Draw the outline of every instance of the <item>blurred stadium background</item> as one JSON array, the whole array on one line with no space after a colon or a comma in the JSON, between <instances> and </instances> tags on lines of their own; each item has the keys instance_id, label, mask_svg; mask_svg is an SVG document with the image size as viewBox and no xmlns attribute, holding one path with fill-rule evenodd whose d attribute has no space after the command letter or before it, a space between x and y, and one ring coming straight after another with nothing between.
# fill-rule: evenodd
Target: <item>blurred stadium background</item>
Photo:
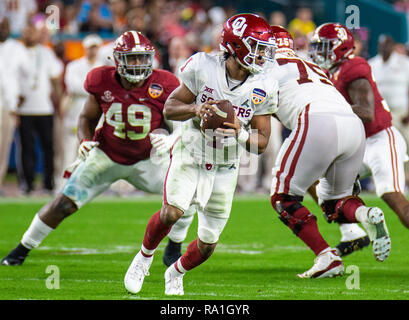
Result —
<instances>
[{"instance_id":1,"label":"blurred stadium background","mask_svg":"<svg viewBox=\"0 0 409 320\"><path fill-rule=\"evenodd\" d=\"M409 0L338 0L334 1L314 0L309 1L295 0L207 0L197 1L175 0L64 0L58 1L36 0L0 0L0 15L2 39L0 39L0 63L6 67L0 69L6 79L16 76L6 69L19 57L4 50L6 40L24 40L24 30L33 25L39 32L39 43L50 48L59 62L64 67L58 77L60 83L56 86L54 82L50 97L53 107L53 162L54 190L62 185L61 176L68 153L73 153L73 147L65 143L64 127L68 121L75 122L64 107L71 95L67 87L65 72L67 64L84 56L84 45L99 47L96 58L99 64L109 64L114 62L106 58L110 53L113 40L124 31L131 29L141 31L153 41L158 49L157 66L177 73L177 67L194 52L218 50L218 37L223 23L227 17L239 12L252 12L261 15L272 24L277 24L287 27L294 37L297 51L302 55L307 54L309 36L319 24L326 22L339 22L344 24L352 13L358 14L358 20L353 21L361 27L353 30L356 37L356 54L369 59L377 54L379 37L383 35L391 35L395 41L395 52L408 56L408 28ZM0 197L17 196L22 194L49 195L53 190L40 182L44 169L44 157L50 157L49 153L45 155L40 139L36 136L35 143L36 160L35 167L36 176L34 190L27 189L19 169L19 159L21 152L18 141L19 124L10 106L0 105L1 114L0 123L0 140L2 145L0 163ZM269 151L259 158L258 175L243 176L239 182L238 192L251 192L268 193L272 161L286 133L277 122ZM132 194L136 192L125 185L118 183L112 187L112 191L121 194ZM89 34L97 34L102 40L101 46L95 39L87 44L83 41ZM5 138L4 127L12 125L13 136L10 142ZM364 181L365 190L371 191L371 181ZM9 36L4 25L5 19L9 22ZM55 88L61 87L61 92Z\"/></svg>"}]
</instances>

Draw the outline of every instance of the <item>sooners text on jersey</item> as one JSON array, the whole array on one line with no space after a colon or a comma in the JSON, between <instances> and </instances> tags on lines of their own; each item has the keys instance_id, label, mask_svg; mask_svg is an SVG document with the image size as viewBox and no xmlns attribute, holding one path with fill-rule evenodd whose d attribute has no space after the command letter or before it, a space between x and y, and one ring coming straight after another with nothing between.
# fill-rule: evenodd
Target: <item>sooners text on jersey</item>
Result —
<instances>
[{"instance_id":1,"label":"sooners text on jersey","mask_svg":"<svg viewBox=\"0 0 409 320\"><path fill-rule=\"evenodd\" d=\"M150 142L149 133L158 128L164 128L163 109L165 101L170 94L179 84L178 79L168 71L162 70L154 70L151 76L147 79L142 87L126 90L121 86L117 77L115 67L104 66L91 70L88 74L84 86L87 91L95 96L103 112L104 120L102 127L96 130L93 140L99 142L99 148L105 152L112 160L119 164L130 165L148 158L152 147Z\"/></svg>"},{"instance_id":2,"label":"sooners text on jersey","mask_svg":"<svg viewBox=\"0 0 409 320\"><path fill-rule=\"evenodd\" d=\"M353 104L348 93L348 87L351 82L357 79L364 78L368 80L371 86L374 95L375 107L375 116L373 122L364 122L366 137L369 137L391 126L391 115L385 100L383 99L378 90L372 75L371 68L365 59L360 57L351 57L342 62L338 70L332 75L331 79L336 87L350 104Z\"/></svg>"}]
</instances>

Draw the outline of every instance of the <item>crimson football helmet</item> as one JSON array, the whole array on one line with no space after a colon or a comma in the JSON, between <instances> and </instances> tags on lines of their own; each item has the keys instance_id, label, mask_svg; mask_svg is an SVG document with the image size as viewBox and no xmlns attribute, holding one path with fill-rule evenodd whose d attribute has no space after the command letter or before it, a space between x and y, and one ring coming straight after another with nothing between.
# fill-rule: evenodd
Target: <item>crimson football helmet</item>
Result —
<instances>
[{"instance_id":1,"label":"crimson football helmet","mask_svg":"<svg viewBox=\"0 0 409 320\"><path fill-rule=\"evenodd\" d=\"M257 62L261 60L260 56L266 61L273 61L276 47L276 42L270 28L270 26L264 19L257 15L253 14L240 14L232 17L227 20L223 27L222 38L220 46L222 50L229 53L246 69L252 73L260 72L263 68L263 64L257 64Z\"/></svg>"},{"instance_id":2,"label":"crimson football helmet","mask_svg":"<svg viewBox=\"0 0 409 320\"><path fill-rule=\"evenodd\" d=\"M291 35L286 29L281 26L277 25L272 25L271 28L272 31L277 43L277 48L279 49L284 48L288 48L294 50L294 43L293 39Z\"/></svg>"},{"instance_id":3,"label":"crimson football helmet","mask_svg":"<svg viewBox=\"0 0 409 320\"><path fill-rule=\"evenodd\" d=\"M117 38L114 45L113 54L117 71L119 75L123 77L129 82L134 83L147 79L152 74L155 51L154 47L150 41L140 32L132 31L127 31Z\"/></svg>"},{"instance_id":4,"label":"crimson football helmet","mask_svg":"<svg viewBox=\"0 0 409 320\"><path fill-rule=\"evenodd\" d=\"M310 46L309 50L312 58L316 64L325 69L329 69L332 67L342 59L347 57L353 53L354 47L354 37L348 28L338 23L327 23L318 27L315 31L310 41Z\"/></svg>"}]
</instances>

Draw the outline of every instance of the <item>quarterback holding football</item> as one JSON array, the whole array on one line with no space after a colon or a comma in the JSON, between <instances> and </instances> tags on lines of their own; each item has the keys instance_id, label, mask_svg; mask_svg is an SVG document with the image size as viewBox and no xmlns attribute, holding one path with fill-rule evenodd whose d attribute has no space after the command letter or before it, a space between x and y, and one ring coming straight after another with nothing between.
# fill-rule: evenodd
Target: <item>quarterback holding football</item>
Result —
<instances>
[{"instance_id":1,"label":"quarterback holding football","mask_svg":"<svg viewBox=\"0 0 409 320\"><path fill-rule=\"evenodd\" d=\"M224 54L209 54L200 52L190 57L180 69L181 84L169 97L165 105L164 115L171 120L183 121L181 138L175 144L171 152L171 161L164 185L164 198L162 208L152 216L148 224L142 246L129 267L124 280L126 289L133 294L139 292L153 260L153 255L159 244L192 203L197 203L198 221L198 238L189 244L186 252L165 271L165 295L183 295L183 275L207 260L212 254L229 217L238 176L240 152L236 152L239 145L243 145L247 149L262 153L267 146L270 134L270 118L277 108L278 89L276 81L266 78L265 65L274 59L275 42L267 22L262 18L253 14L239 14L228 19L223 28L221 44ZM220 126L220 117L216 123L215 136L209 138L203 132L203 127L213 128L213 124L202 125L220 111L230 114L229 104L222 100L230 101L235 111L232 122L225 122Z\"/></svg>"}]
</instances>

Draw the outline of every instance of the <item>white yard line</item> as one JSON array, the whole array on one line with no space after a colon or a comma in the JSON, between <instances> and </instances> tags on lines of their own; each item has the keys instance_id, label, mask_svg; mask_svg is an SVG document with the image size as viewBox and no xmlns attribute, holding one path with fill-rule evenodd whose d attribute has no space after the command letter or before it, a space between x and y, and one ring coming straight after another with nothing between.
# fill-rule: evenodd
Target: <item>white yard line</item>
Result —
<instances>
[{"instance_id":1,"label":"white yard line","mask_svg":"<svg viewBox=\"0 0 409 320\"><path fill-rule=\"evenodd\" d=\"M35 250L44 251L50 251L54 254L63 255L107 255L121 253L136 253L139 249L139 245L137 244L133 246L128 246L120 245L105 247L104 249L98 248L78 247L56 246L41 246ZM232 254L255 255L260 255L269 252L279 252L283 250L291 252L305 251L309 249L302 246L286 246L276 245L269 247L259 244L253 243L255 244L219 244L216 248L216 253ZM164 250L166 243L162 242L158 247L158 251Z\"/></svg>"}]
</instances>

